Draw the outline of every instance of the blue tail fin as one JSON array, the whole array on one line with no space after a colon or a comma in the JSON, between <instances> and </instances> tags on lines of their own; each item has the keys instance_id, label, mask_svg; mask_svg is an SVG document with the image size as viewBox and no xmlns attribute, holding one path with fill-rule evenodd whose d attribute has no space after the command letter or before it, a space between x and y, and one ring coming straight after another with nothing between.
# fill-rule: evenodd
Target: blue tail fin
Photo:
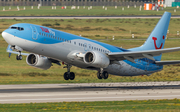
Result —
<instances>
[{"instance_id":1,"label":"blue tail fin","mask_svg":"<svg viewBox=\"0 0 180 112\"><path fill-rule=\"evenodd\" d=\"M148 50L163 49L164 47L166 37L169 24L171 16L171 13L167 12L165 12L155 27L145 42L142 46L137 48L132 49L130 50L137 51ZM160 61L161 59L161 55L159 56L154 57L156 61L157 60Z\"/></svg>"}]
</instances>

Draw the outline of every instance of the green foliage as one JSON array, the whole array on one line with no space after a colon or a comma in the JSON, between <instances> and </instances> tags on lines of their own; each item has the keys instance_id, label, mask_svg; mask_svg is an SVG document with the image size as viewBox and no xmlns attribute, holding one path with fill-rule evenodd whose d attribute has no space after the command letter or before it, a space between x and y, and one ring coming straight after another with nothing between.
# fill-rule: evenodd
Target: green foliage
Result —
<instances>
[{"instance_id":1,"label":"green foliage","mask_svg":"<svg viewBox=\"0 0 180 112\"><path fill-rule=\"evenodd\" d=\"M80 9L76 10L71 10L71 6L67 6L67 9L61 9L61 6L57 6L56 8L58 9L54 10L53 11L51 6L43 6L39 9L36 8L32 9L31 10L31 6L26 6L26 10L23 10L23 7L25 6L18 6L20 7L20 11L18 11L16 6L12 6L10 11L9 9L8 11L9 7L10 6L0 6L0 9L4 9L2 8L5 7L6 11L3 11L1 10L0 16L121 16L128 15L126 16L133 15L161 15L166 11L171 12L173 16L174 15L180 15L180 9L176 9L176 12L174 12L174 7L172 7L164 8L163 10L155 11L151 11L143 10L139 11L139 6L136 7L138 8L130 7L131 8L124 7L124 11L122 11L122 6L118 6L117 10L116 8L115 10L114 6L107 6L108 10L106 10L102 9L102 6L93 6L93 9L89 10L88 11L86 6L86 9L83 9L83 6L80 6ZM89 23L91 23L91 20L86 21ZM99 22L105 22L103 21L96 21ZM104 21L109 21L110 23L110 20L106 20ZM70 19L69 22L72 22ZM128 23L129 19L127 22Z\"/></svg>"},{"instance_id":2,"label":"green foliage","mask_svg":"<svg viewBox=\"0 0 180 112\"><path fill-rule=\"evenodd\" d=\"M2 19L0 22L0 27L1 25L0 32L1 32L8 28L10 25L15 24L20 22L25 23L40 24L38 25L46 24L50 24L52 28L58 29L63 31L77 35L81 35L88 38L98 40L102 42L127 49L130 48L137 47L143 44L145 40L153 29L155 25L159 19L103 19L99 19L91 20L91 23L87 22L87 19L71 19L70 21L65 19L44 19L16 20L17 19L8 20ZM155 81L180 81L180 69L179 65L169 66L164 66L164 69L162 71L155 73L150 76L145 76L125 77L110 75L109 79L105 80L98 80L96 75L96 71L80 69L82 68L72 67L71 71L75 72L76 76L75 80L71 81L66 81L63 79L63 75L66 70L67 69L63 69L63 66L59 66L55 64L49 69L45 71L40 69L34 68L26 64L25 56L22 61L17 61L15 58L16 55L12 54L11 58L8 58L8 53L6 53L7 44L1 36L0 41L0 55L1 59L0 68L0 84L22 84L55 83L76 83L99 82L132 82ZM180 23L179 19L171 19L169 30L168 38L166 41L165 48L178 47L180 42L179 38L176 34ZM174 52L168 53L162 55L162 60L180 60L180 52ZM135 37L139 40L131 39L131 32L135 33L136 31ZM152 25L150 26L145 25L147 24L143 24L147 22ZM131 24L139 22L134 26ZM61 25L54 25L54 23L58 23ZM114 36L115 40L113 42L112 38ZM176 39L169 39L171 38L178 38Z\"/></svg>"},{"instance_id":3,"label":"green foliage","mask_svg":"<svg viewBox=\"0 0 180 112\"><path fill-rule=\"evenodd\" d=\"M162 99L157 100L144 100L140 101L136 100L122 101L106 101L88 102L72 102L48 103L32 103L14 104L0 104L0 108L1 112L5 112L9 111L14 112L25 112L23 111L29 112L33 112L37 111L40 112L44 111L49 112L59 111L64 112L80 111L87 112L180 112L180 100L178 99L167 100L167 99Z\"/></svg>"},{"instance_id":4,"label":"green foliage","mask_svg":"<svg viewBox=\"0 0 180 112\"><path fill-rule=\"evenodd\" d=\"M60 26L60 24L56 22L54 25L59 26Z\"/></svg>"},{"instance_id":5,"label":"green foliage","mask_svg":"<svg viewBox=\"0 0 180 112\"><path fill-rule=\"evenodd\" d=\"M45 23L43 24L42 25L42 26L51 27L52 25L53 24Z\"/></svg>"}]
</instances>

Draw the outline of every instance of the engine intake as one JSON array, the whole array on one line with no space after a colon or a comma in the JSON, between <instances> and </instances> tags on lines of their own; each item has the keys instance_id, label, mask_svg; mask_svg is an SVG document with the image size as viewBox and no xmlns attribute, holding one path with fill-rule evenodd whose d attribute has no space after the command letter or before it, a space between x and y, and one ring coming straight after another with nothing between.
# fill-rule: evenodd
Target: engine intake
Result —
<instances>
[{"instance_id":1,"label":"engine intake","mask_svg":"<svg viewBox=\"0 0 180 112\"><path fill-rule=\"evenodd\" d=\"M46 57L35 54L29 54L26 59L26 63L31 66L45 70L49 69L52 65L51 63L53 63Z\"/></svg>"},{"instance_id":2,"label":"engine intake","mask_svg":"<svg viewBox=\"0 0 180 112\"><path fill-rule=\"evenodd\" d=\"M100 68L107 68L110 63L110 61L108 57L104 54L100 52L94 51L89 51L91 52L87 52L84 57L84 62L92 66Z\"/></svg>"}]
</instances>

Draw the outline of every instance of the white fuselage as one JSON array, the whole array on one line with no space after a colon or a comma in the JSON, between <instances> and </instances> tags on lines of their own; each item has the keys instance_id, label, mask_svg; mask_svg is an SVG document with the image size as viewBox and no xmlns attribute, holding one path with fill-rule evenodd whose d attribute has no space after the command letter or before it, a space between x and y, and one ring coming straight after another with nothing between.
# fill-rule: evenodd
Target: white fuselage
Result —
<instances>
[{"instance_id":1,"label":"white fuselage","mask_svg":"<svg viewBox=\"0 0 180 112\"><path fill-rule=\"evenodd\" d=\"M32 24L31 23L31 28L24 28L26 31L26 29L31 33L23 34L19 30L20 34L18 31L12 33L8 33L12 31L3 31L2 35L6 42L11 45L16 45L23 49L25 51L31 52L32 53L41 55L70 64L71 65L86 69L90 69L99 70L99 68L89 68L89 65L82 60L76 59L78 58L72 54L79 52L84 53L88 51L96 51L100 52L104 54L111 52L119 52L117 47L95 41L81 37L69 34L60 34L63 32L57 32L59 31L51 29L47 31L43 29L44 30L40 31L37 29L38 25L32 26ZM135 64L126 60L122 60L124 61L118 61L114 64L115 63L111 63L107 68L104 68L107 72L114 75L124 76L128 76L147 75L161 70L163 69L156 66L150 66L148 63L144 64L140 61L142 60L137 60ZM57 36L55 35L59 33L59 37L55 37L52 38L50 35L53 34L51 35ZM55 42L61 40L58 38L60 37L63 38L61 42ZM45 31L49 33L49 35L45 33ZM68 39L66 37L67 35ZM6 29L9 30L11 29Z\"/></svg>"}]
</instances>

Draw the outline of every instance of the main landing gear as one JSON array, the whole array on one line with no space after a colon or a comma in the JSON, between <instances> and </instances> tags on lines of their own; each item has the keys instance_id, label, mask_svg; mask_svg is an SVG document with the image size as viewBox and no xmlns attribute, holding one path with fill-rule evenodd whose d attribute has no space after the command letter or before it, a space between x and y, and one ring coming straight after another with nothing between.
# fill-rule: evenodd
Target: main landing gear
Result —
<instances>
[{"instance_id":1,"label":"main landing gear","mask_svg":"<svg viewBox=\"0 0 180 112\"><path fill-rule=\"evenodd\" d=\"M67 68L67 72L64 73L64 79L66 80L70 80L68 79L73 80L75 79L75 75L74 72L70 72L70 68L73 66L66 64L68 65L63 67L66 68Z\"/></svg>"},{"instance_id":2,"label":"main landing gear","mask_svg":"<svg viewBox=\"0 0 180 112\"><path fill-rule=\"evenodd\" d=\"M23 57L22 56L20 51L19 53L16 57L17 60L22 60Z\"/></svg>"},{"instance_id":3,"label":"main landing gear","mask_svg":"<svg viewBox=\"0 0 180 112\"><path fill-rule=\"evenodd\" d=\"M99 79L103 79L101 78L106 79L109 77L107 76L109 76L107 71L103 71L102 67L97 73L98 80Z\"/></svg>"}]
</instances>

